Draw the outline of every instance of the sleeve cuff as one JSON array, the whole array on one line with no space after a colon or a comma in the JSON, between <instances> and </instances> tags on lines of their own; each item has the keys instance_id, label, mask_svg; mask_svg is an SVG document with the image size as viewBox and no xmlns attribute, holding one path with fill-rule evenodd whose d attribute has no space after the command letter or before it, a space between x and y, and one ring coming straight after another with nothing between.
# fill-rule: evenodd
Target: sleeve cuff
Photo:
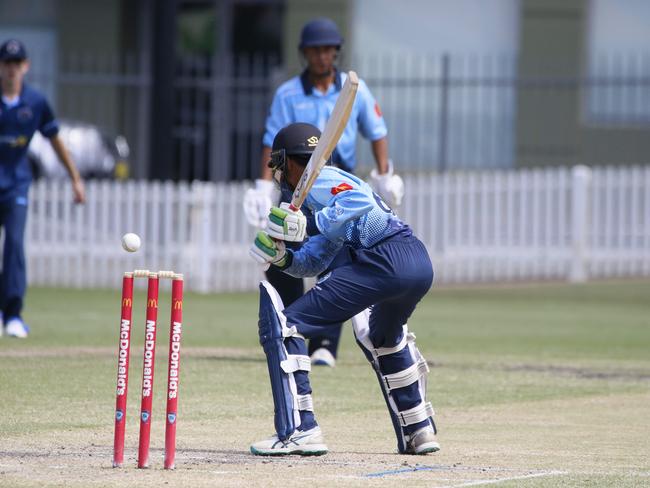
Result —
<instances>
[{"instance_id":1,"label":"sleeve cuff","mask_svg":"<svg viewBox=\"0 0 650 488\"><path fill-rule=\"evenodd\" d=\"M284 260L284 264L280 266L281 265L272 265L281 270L284 270L290 267L293 261L293 251L292 251L288 249L287 248Z\"/></svg>"},{"instance_id":2,"label":"sleeve cuff","mask_svg":"<svg viewBox=\"0 0 650 488\"><path fill-rule=\"evenodd\" d=\"M51 121L43 126L40 130L40 131L45 137L49 138L53 137L58 134L59 130L59 127L57 122L55 121Z\"/></svg>"}]
</instances>

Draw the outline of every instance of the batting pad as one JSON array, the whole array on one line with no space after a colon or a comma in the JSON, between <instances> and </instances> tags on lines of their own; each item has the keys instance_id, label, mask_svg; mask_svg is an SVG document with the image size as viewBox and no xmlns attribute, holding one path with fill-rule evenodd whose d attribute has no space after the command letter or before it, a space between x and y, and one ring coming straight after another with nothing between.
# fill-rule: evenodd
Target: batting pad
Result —
<instances>
[{"instance_id":1,"label":"batting pad","mask_svg":"<svg viewBox=\"0 0 650 488\"><path fill-rule=\"evenodd\" d=\"M287 327L286 318L282 312L284 308L281 298L273 286L267 281L260 282L259 333L260 342L266 355L274 405L274 423L276 431L280 440L287 440L301 423L299 410L313 410L313 403L310 395L299 395L297 389L294 373L298 371L311 371L311 362L309 356L301 354L292 354L288 351L306 350L304 339L297 331L295 327Z\"/></svg>"},{"instance_id":2,"label":"batting pad","mask_svg":"<svg viewBox=\"0 0 650 488\"><path fill-rule=\"evenodd\" d=\"M370 330L369 325L370 309L366 309L352 318L353 331L357 342L372 365L375 371L383 393L395 431L398 443L398 451L406 454L410 437L408 426L428 420L435 432L436 428L433 420L434 412L431 403L426 401L427 375L429 371L427 363L415 345L415 335L409 331L407 325L403 325L402 337L399 343L392 347L375 348L369 336ZM400 394L399 389L413 384L417 383L419 395L419 402L415 407L400 411L396 402L396 396ZM409 364L403 370L388 374L382 370L380 358L389 359L401 354L404 349L408 350Z\"/></svg>"}]
</instances>

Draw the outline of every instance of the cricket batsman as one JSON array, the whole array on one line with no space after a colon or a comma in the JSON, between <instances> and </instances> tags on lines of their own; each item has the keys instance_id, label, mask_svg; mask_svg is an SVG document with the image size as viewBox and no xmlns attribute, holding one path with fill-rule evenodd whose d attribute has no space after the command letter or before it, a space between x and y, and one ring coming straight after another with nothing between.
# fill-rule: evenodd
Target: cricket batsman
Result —
<instances>
[{"instance_id":1,"label":"cricket batsman","mask_svg":"<svg viewBox=\"0 0 650 488\"><path fill-rule=\"evenodd\" d=\"M343 249L347 250L348 260L321 277L314 288L285 308L279 295L269 282L260 283L259 335L267 360L275 411L276 436L251 444L251 453L258 455L322 455L328 450L315 416L308 374L311 368L305 340L351 318L356 339L377 375L396 434L398 451L402 454L425 454L439 450L432 407L425 397L428 366L415 344L415 337L408 329L407 322L419 301L430 289L433 279L432 265L425 246L415 237L412 231L364 181L334 166L325 166L309 192L302 209L291 212L288 202L271 208L266 232L259 232L250 250L251 256L259 262L295 277L318 276ZM295 122L281 129L274 139L269 164L275 181L292 190L296 187L321 134L314 125ZM304 242L295 251L286 247L285 242Z\"/></svg>"}]
</instances>

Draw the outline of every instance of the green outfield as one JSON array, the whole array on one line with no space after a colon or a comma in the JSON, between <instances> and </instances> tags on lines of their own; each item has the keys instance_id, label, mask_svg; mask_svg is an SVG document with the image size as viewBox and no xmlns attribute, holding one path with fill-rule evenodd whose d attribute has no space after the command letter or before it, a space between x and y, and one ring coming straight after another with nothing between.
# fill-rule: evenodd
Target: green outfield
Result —
<instances>
[{"instance_id":1,"label":"green outfield","mask_svg":"<svg viewBox=\"0 0 650 488\"><path fill-rule=\"evenodd\" d=\"M423 354L430 361L429 396L436 410L442 452L425 457L397 456L392 430L375 377L346 327L338 368L312 371L315 409L331 452L320 458L259 458L248 454L248 444L273 433L272 408L266 364L257 342L256 294L203 295L189 294L185 297L179 409L177 470L162 471L165 365L169 300L161 300L152 442L152 470L135 470L144 312L142 293L136 296L134 343L132 348L126 468L111 469L119 300L119 292L37 288L29 289L25 316L33 331L28 341L0 338L0 486L120 486L361 486L458 487L491 484L502 487L582 486L629 487L650 485L650 281L622 281L578 285L548 284L433 290L422 302L410 324Z\"/></svg>"}]
</instances>

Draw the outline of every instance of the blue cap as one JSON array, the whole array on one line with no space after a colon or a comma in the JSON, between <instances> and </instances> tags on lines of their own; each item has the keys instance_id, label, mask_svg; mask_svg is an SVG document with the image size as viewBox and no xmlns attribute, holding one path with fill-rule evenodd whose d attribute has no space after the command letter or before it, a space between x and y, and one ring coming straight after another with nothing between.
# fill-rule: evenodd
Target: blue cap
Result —
<instances>
[{"instance_id":1,"label":"blue cap","mask_svg":"<svg viewBox=\"0 0 650 488\"><path fill-rule=\"evenodd\" d=\"M335 46L340 47L343 43L343 39L335 22L328 18L318 18L305 24L301 33L299 48L302 49L306 47L323 46Z\"/></svg>"},{"instance_id":2,"label":"blue cap","mask_svg":"<svg viewBox=\"0 0 650 488\"><path fill-rule=\"evenodd\" d=\"M21 61L27 59L27 52L23 43L16 39L9 39L3 43L0 47L0 61Z\"/></svg>"}]
</instances>

